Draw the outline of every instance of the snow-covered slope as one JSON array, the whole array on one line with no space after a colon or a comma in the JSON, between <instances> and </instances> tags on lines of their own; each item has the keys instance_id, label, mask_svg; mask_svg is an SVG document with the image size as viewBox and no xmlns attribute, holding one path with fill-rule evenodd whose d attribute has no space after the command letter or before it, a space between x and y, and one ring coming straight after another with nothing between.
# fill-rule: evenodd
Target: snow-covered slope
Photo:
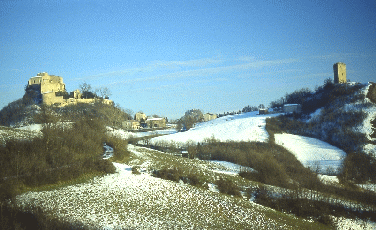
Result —
<instances>
[{"instance_id":1,"label":"snow-covered slope","mask_svg":"<svg viewBox=\"0 0 376 230\"><path fill-rule=\"evenodd\" d=\"M284 147L296 156L296 157L304 166L309 167L313 169L318 169L322 173L329 173L331 174L337 171L346 155L346 153L340 149L327 143L314 138L305 137L297 135L289 134L275 134L275 140L276 144L282 145Z\"/></svg>"},{"instance_id":2,"label":"snow-covered slope","mask_svg":"<svg viewBox=\"0 0 376 230\"><path fill-rule=\"evenodd\" d=\"M206 122L199 123L193 128L185 132L182 132L170 135L163 136L151 139L151 143L157 144L160 142L170 142L172 141L181 145L184 145L187 141L191 141L195 143L202 142L207 138L213 138L223 141L231 140L236 141L255 141L266 142L269 136L265 128L265 119L268 117L275 116L278 114L260 115L256 112L251 112L238 115L230 115Z\"/></svg>"},{"instance_id":3,"label":"snow-covered slope","mask_svg":"<svg viewBox=\"0 0 376 230\"><path fill-rule=\"evenodd\" d=\"M366 134L367 139L371 141L376 141L376 138L372 138L371 135L376 131L375 127L372 126L371 121L375 120L376 118L376 105L370 101L371 100L367 98L364 100L368 103L374 105L368 107L362 110L367 114L367 115L362 124L358 127L355 128L358 130ZM370 144L366 144L364 147L364 151L368 154L376 157L376 145ZM362 93L365 95L367 95L371 84L368 84L364 89Z\"/></svg>"},{"instance_id":4,"label":"snow-covered slope","mask_svg":"<svg viewBox=\"0 0 376 230\"><path fill-rule=\"evenodd\" d=\"M157 178L147 174L136 175L132 174L130 166L118 163L114 163L117 173L101 177L97 177L87 183L74 185L51 191L35 192L30 192L19 195L15 201L21 207L36 206L48 213L52 213L60 219L81 225L86 229L250 229L255 226L262 229L292 229L288 222L289 216L282 216L274 219L269 216L269 209L254 203L202 189L196 187Z\"/></svg>"}]
</instances>

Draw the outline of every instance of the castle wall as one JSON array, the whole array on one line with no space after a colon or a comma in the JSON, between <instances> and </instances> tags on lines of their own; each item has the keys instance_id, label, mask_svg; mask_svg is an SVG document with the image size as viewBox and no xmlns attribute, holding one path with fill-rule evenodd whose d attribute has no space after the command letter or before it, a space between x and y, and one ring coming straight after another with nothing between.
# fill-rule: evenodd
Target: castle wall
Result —
<instances>
[{"instance_id":1,"label":"castle wall","mask_svg":"<svg viewBox=\"0 0 376 230\"><path fill-rule=\"evenodd\" d=\"M41 87L41 94L42 94L50 92L66 92L65 85L63 82L63 78L58 76L51 75L47 75L49 74L44 72L42 73L38 73L37 76L30 78L28 82L29 85L40 85Z\"/></svg>"},{"instance_id":2,"label":"castle wall","mask_svg":"<svg viewBox=\"0 0 376 230\"><path fill-rule=\"evenodd\" d=\"M56 97L55 92L48 92L50 93L46 93L42 94L42 99L44 104L49 105L60 104L64 103L65 99L63 99L63 96L57 96Z\"/></svg>"},{"instance_id":3,"label":"castle wall","mask_svg":"<svg viewBox=\"0 0 376 230\"><path fill-rule=\"evenodd\" d=\"M334 83L345 83L347 82L346 75L346 64L340 62L333 64L334 78Z\"/></svg>"},{"instance_id":4,"label":"castle wall","mask_svg":"<svg viewBox=\"0 0 376 230\"><path fill-rule=\"evenodd\" d=\"M52 75L48 75L48 73L44 72L42 73L38 73L37 76L30 78L28 82L28 86L40 86L40 92L42 95L42 102L47 105L51 105L64 106L73 104L84 103L92 103L99 102L110 105L113 105L113 101L106 99L81 99L82 95L79 90L75 90L75 91L71 93L71 98L66 99L62 96L56 96L56 92L61 92L66 93L65 85L62 77Z\"/></svg>"}]
</instances>

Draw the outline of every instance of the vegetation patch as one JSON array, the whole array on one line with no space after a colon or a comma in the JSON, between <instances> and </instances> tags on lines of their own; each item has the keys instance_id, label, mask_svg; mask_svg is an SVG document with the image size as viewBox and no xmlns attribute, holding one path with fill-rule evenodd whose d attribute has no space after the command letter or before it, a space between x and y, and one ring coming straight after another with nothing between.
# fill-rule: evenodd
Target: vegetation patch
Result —
<instances>
[{"instance_id":1,"label":"vegetation patch","mask_svg":"<svg viewBox=\"0 0 376 230\"><path fill-rule=\"evenodd\" d=\"M222 193L226 194L240 197L241 195L239 188L236 184L231 181L231 180L220 177L215 183L217 186L218 190Z\"/></svg>"},{"instance_id":2,"label":"vegetation patch","mask_svg":"<svg viewBox=\"0 0 376 230\"><path fill-rule=\"evenodd\" d=\"M85 116L67 126L62 125L57 122L57 117L53 115L53 108L43 106L37 118L43 124L41 132L43 134L30 140L9 139L4 146L0 146L0 183L2 198L8 198L13 196L24 190L24 187L36 187L48 184L54 184L64 181L69 181L82 175L95 173L115 173L115 168L111 162L102 159L103 149L103 143L107 140L111 142L115 148L115 158L122 158L127 155L126 148L126 143L112 138L107 138L105 134L105 127L101 120L89 116Z\"/></svg>"},{"instance_id":3,"label":"vegetation patch","mask_svg":"<svg viewBox=\"0 0 376 230\"><path fill-rule=\"evenodd\" d=\"M376 83L371 83L371 85L369 87L367 95L366 94L367 98L368 98L374 103L376 103Z\"/></svg>"},{"instance_id":4,"label":"vegetation patch","mask_svg":"<svg viewBox=\"0 0 376 230\"><path fill-rule=\"evenodd\" d=\"M182 181L187 184L189 184L195 186L201 186L203 182L202 181L197 174L190 172L186 172L179 168L175 167L171 168L163 168L159 170L153 170L152 174L156 177L163 179L170 180L176 182Z\"/></svg>"},{"instance_id":5,"label":"vegetation patch","mask_svg":"<svg viewBox=\"0 0 376 230\"><path fill-rule=\"evenodd\" d=\"M195 152L198 159L228 161L247 167L253 168L255 172L244 171L239 174L245 178L267 184L275 185L283 187L293 187L295 186L288 181L291 179L309 188L316 184L320 184L317 178L310 170L305 168L296 158L295 156L282 147L273 143L253 142L214 142L216 143L197 145Z\"/></svg>"},{"instance_id":6,"label":"vegetation patch","mask_svg":"<svg viewBox=\"0 0 376 230\"><path fill-rule=\"evenodd\" d=\"M364 220L369 220L374 221L376 220L374 211L354 210L349 207L344 206L339 204L332 204L327 202L308 199L296 198L285 197L279 198L272 198L266 195L268 193L259 191L256 196L256 202L260 204L265 206L270 207L276 210L294 214L300 217L309 219L313 219L324 224L335 226L330 216L343 217L352 219L357 218Z\"/></svg>"},{"instance_id":7,"label":"vegetation patch","mask_svg":"<svg viewBox=\"0 0 376 230\"><path fill-rule=\"evenodd\" d=\"M266 128L270 135L270 140L274 141L274 133L278 133L285 132L305 136L317 138L341 149L347 153L347 159L344 163L341 176L343 180L349 180L360 183L371 180L375 182L376 178L372 172L376 170L376 163L363 152L363 146L369 142L365 134L357 131L353 128L361 125L367 114L361 110L371 105L364 101L364 94L360 93L364 85L358 84L353 85L343 84L333 84L330 80L326 80L324 85L317 88L313 93L303 89L287 95L279 101L270 104L279 106L279 102L296 103L302 104L303 114L284 115L267 119ZM308 115L321 107L320 115L307 123ZM370 98L374 93L375 84L371 84L367 97ZM371 120L373 128L376 122ZM371 137L376 136L375 131ZM355 102L357 104L350 104Z\"/></svg>"}]
</instances>

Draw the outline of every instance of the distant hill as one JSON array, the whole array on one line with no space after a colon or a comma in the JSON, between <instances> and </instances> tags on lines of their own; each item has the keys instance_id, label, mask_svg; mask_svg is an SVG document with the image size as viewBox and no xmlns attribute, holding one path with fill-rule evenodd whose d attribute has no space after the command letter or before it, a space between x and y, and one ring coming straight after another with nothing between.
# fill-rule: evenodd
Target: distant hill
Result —
<instances>
[{"instance_id":1,"label":"distant hill","mask_svg":"<svg viewBox=\"0 0 376 230\"><path fill-rule=\"evenodd\" d=\"M304 100L300 101L302 105L303 114L292 114L288 116L290 119L283 118L281 125L284 130L297 134L303 134L307 136L315 137L339 147L347 152L364 151L364 146L370 144L376 144L375 132L376 130L375 124L376 118L376 105L369 97L376 94L376 88L374 84L370 83L366 84L327 84L319 88L314 92L310 93Z\"/></svg>"},{"instance_id":2,"label":"distant hill","mask_svg":"<svg viewBox=\"0 0 376 230\"><path fill-rule=\"evenodd\" d=\"M375 83L361 84L335 84L328 82L323 86L317 88L315 92L305 92L306 97L300 99L303 112L300 114L292 114L278 117L269 121L277 132L284 132L317 138L341 149L347 153L343 166L342 175L345 179L353 181L376 181L376 176L373 174L376 169L376 105L373 101L376 89ZM285 97L298 99L299 90Z\"/></svg>"}]
</instances>

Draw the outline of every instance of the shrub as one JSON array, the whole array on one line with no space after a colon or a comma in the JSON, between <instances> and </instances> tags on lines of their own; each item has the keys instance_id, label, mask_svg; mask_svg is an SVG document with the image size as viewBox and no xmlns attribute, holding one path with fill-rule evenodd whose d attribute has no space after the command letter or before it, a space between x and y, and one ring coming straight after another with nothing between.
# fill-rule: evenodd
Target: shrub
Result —
<instances>
[{"instance_id":1,"label":"shrub","mask_svg":"<svg viewBox=\"0 0 376 230\"><path fill-rule=\"evenodd\" d=\"M349 180L358 183L363 183L370 180L375 181L376 181L376 177L374 173L376 170L376 163L374 159L370 156L364 153L360 152L356 153L351 153L347 155L344 161L342 171L340 177L345 180Z\"/></svg>"},{"instance_id":2,"label":"shrub","mask_svg":"<svg viewBox=\"0 0 376 230\"><path fill-rule=\"evenodd\" d=\"M159 170L153 170L153 176L163 179L172 181L179 182L180 180L187 184L189 184L195 186L201 186L202 182L199 176L192 171L187 172L177 167L167 168L166 167Z\"/></svg>"},{"instance_id":3,"label":"shrub","mask_svg":"<svg viewBox=\"0 0 376 230\"><path fill-rule=\"evenodd\" d=\"M138 175L141 174L139 170L139 166L133 166L131 170L132 170L132 174Z\"/></svg>"},{"instance_id":4,"label":"shrub","mask_svg":"<svg viewBox=\"0 0 376 230\"><path fill-rule=\"evenodd\" d=\"M215 182L220 192L226 194L236 196L241 196L241 194L238 186L232 182L232 181L228 179L221 178Z\"/></svg>"},{"instance_id":5,"label":"shrub","mask_svg":"<svg viewBox=\"0 0 376 230\"><path fill-rule=\"evenodd\" d=\"M29 141L9 140L4 146L0 146L0 178L6 177L11 178L16 188L24 184L30 186L39 186L45 184L56 183L60 181L70 180L86 173L98 172L111 173L115 171L114 167L110 162L104 161L101 157L103 150L103 143L105 139L105 129L103 124L98 119L85 117L69 126L64 126L56 122L55 118L51 118L51 109L48 107L43 107L39 119L45 122L42 129L43 137L38 137Z\"/></svg>"},{"instance_id":6,"label":"shrub","mask_svg":"<svg viewBox=\"0 0 376 230\"><path fill-rule=\"evenodd\" d=\"M116 168L115 167L110 161L102 159L95 161L95 165L94 166L96 171L107 173L114 173L116 172Z\"/></svg>"},{"instance_id":7,"label":"shrub","mask_svg":"<svg viewBox=\"0 0 376 230\"><path fill-rule=\"evenodd\" d=\"M128 143L127 141L117 137L111 136L106 138L106 144L112 147L114 152L113 153L113 160L118 161L124 162L129 156L128 147Z\"/></svg>"},{"instance_id":8,"label":"shrub","mask_svg":"<svg viewBox=\"0 0 376 230\"><path fill-rule=\"evenodd\" d=\"M374 83L372 83L369 87L368 92L366 96L368 98L374 103L376 103L376 84Z\"/></svg>"}]
</instances>

